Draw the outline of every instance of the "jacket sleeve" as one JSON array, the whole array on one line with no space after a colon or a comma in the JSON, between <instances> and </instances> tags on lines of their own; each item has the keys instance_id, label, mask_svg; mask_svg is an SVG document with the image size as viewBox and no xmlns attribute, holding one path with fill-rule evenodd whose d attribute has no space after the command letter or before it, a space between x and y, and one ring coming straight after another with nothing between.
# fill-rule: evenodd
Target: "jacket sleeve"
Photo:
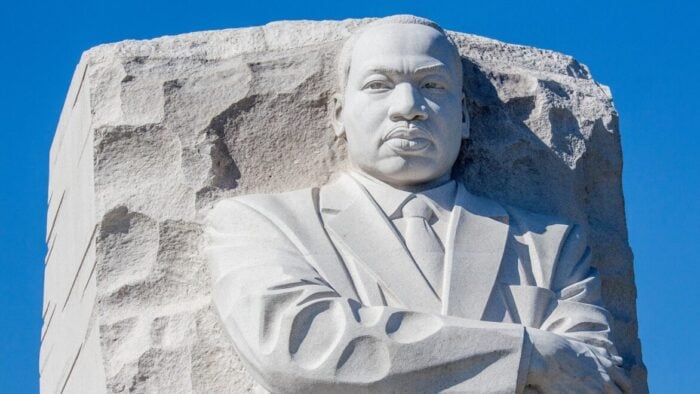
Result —
<instances>
[{"instance_id":1,"label":"jacket sleeve","mask_svg":"<svg viewBox=\"0 0 700 394\"><path fill-rule=\"evenodd\" d=\"M588 349L587 356L595 359L602 374L625 374L620 368L622 362L611 339L610 314L603 306L601 294L601 283L598 271L590 266L591 252L580 226L574 225L567 234L560 250L553 274L551 288L556 296L555 306L539 328L559 335L575 343L584 345Z\"/></svg>"},{"instance_id":2,"label":"jacket sleeve","mask_svg":"<svg viewBox=\"0 0 700 394\"><path fill-rule=\"evenodd\" d=\"M524 327L514 324L481 322L386 307L368 307L335 291L310 265L304 255L270 219L255 209L253 204L231 199L218 203L205 219L208 241L206 253L213 281L213 301L237 350L258 382L273 392L435 392L448 389L475 392L519 392L524 384L520 363L529 359L530 344L525 340Z\"/></svg>"}]
</instances>

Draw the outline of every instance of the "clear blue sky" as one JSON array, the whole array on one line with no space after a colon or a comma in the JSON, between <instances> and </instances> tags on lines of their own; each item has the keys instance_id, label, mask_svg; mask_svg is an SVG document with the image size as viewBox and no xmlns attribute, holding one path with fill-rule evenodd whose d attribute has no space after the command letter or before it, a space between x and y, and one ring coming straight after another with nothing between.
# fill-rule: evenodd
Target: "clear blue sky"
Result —
<instances>
[{"instance_id":1,"label":"clear blue sky","mask_svg":"<svg viewBox=\"0 0 700 394\"><path fill-rule=\"evenodd\" d=\"M28 0L23 2L5 1L0 6L0 76L0 110L2 115L0 149L0 391L7 393L38 392L38 351L40 334L48 162L48 151L72 73L82 51L101 43L130 39L142 39L201 30L258 25L281 19L332 19L412 13L434 19L448 29L469 32L511 42L561 51L572 55L589 66L597 80L611 87L621 119L624 159L624 185L630 237L635 256L640 332L651 391L663 393L697 392L700 382L700 305L700 289L694 277L700 277L699 238L700 165L696 162L700 148L699 106L697 96L700 91L700 6L691 1L512 1L422 1L386 2L361 0L292 2L286 1L190 1L105 0L39 2Z\"/></svg>"}]
</instances>

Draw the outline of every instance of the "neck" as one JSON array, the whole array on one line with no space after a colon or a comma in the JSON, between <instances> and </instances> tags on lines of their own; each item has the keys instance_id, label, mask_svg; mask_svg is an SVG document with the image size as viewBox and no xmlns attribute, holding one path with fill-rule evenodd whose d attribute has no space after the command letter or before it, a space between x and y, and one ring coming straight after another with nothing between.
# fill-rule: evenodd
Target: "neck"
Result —
<instances>
[{"instance_id":1,"label":"neck","mask_svg":"<svg viewBox=\"0 0 700 394\"><path fill-rule=\"evenodd\" d=\"M398 184L381 180L365 172L358 168L353 168L354 171L364 177L368 178L373 181L397 189L413 193L417 193L435 188L451 181L451 177L450 173L445 174L433 180L427 182L421 183Z\"/></svg>"}]
</instances>

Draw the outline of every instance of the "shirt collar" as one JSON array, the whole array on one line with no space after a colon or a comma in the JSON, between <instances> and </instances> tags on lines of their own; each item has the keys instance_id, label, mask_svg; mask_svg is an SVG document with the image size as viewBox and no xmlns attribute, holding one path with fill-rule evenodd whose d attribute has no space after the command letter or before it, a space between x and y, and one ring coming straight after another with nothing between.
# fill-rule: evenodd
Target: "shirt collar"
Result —
<instances>
[{"instance_id":1,"label":"shirt collar","mask_svg":"<svg viewBox=\"0 0 700 394\"><path fill-rule=\"evenodd\" d=\"M445 212L451 212L453 206L456 193L456 182L451 180L436 187L416 193L397 189L383 182L364 174L354 171L350 173L367 191L383 211L391 220L401 216L400 211L406 201L415 196L422 198L438 214Z\"/></svg>"}]
</instances>

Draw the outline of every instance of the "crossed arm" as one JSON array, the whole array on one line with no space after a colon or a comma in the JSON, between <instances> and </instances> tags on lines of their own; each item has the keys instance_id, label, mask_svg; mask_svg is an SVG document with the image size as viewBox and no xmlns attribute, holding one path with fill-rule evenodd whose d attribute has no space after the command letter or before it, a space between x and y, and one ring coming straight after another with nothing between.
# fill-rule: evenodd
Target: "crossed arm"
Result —
<instances>
[{"instance_id":1,"label":"crossed arm","mask_svg":"<svg viewBox=\"0 0 700 394\"><path fill-rule=\"evenodd\" d=\"M574 225L570 229L562 243L550 283L547 287L553 291L554 297L549 313L538 329L527 327L528 340L533 344L529 366L526 391L530 389L544 393L576 392L609 393L631 392L631 383L621 366L622 358L618 356L614 345L610 338L611 333L609 322L611 318L609 312L601 306L600 281L597 271L590 266L590 249L579 227Z\"/></svg>"},{"instance_id":2,"label":"crossed arm","mask_svg":"<svg viewBox=\"0 0 700 394\"><path fill-rule=\"evenodd\" d=\"M567 386L552 386L549 380L559 374L557 382L570 384L578 379L578 385L593 392L618 388L598 359L612 361L599 335L593 337L600 349L566 333L571 329L587 339L586 330L600 332L601 327L573 323L566 319L567 308L556 308L539 331L514 324L484 322L378 306L370 307L336 292L309 264L297 246L266 217L249 206L233 200L226 200L216 206L207 219L209 243L207 254L214 283L213 299L225 326L241 356L258 382L273 392L434 392L446 390L465 392L520 392L527 386L543 392ZM591 280L581 282L585 293L590 287ZM584 305L574 298L569 303ZM581 292L571 291L576 296L581 297Z\"/></svg>"}]
</instances>

